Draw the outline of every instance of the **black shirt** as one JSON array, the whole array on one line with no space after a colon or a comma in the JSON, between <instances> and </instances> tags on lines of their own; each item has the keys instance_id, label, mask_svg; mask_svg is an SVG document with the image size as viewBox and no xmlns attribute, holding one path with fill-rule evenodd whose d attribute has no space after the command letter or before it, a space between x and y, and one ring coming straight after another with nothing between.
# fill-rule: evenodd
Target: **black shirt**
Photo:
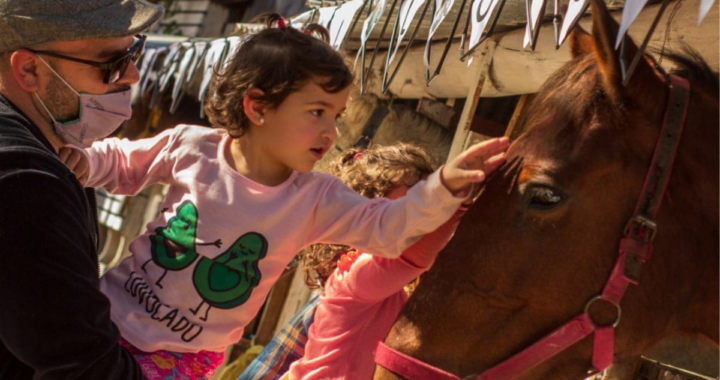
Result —
<instances>
[{"instance_id":1,"label":"black shirt","mask_svg":"<svg viewBox=\"0 0 720 380\"><path fill-rule=\"evenodd\" d=\"M97 229L94 193L85 191L69 169L60 161L43 135L17 108L0 95L0 379L145 379L133 357L118 344L119 332L110 319L110 302L99 290L97 247Z\"/></svg>"}]
</instances>

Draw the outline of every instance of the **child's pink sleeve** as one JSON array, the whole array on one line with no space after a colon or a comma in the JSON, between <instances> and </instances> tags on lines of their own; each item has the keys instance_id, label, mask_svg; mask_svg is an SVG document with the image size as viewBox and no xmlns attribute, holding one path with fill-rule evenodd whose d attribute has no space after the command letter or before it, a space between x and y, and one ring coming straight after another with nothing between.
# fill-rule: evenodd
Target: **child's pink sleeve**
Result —
<instances>
[{"instance_id":1,"label":"child's pink sleeve","mask_svg":"<svg viewBox=\"0 0 720 380\"><path fill-rule=\"evenodd\" d=\"M170 148L175 136L175 127L161 133L154 137L132 141L125 139L110 138L97 141L89 148L85 150L89 163L89 174L85 187L102 187L112 193L134 195L150 184L167 182L170 175L169 165L166 160L170 157L167 152Z\"/></svg>"},{"instance_id":2,"label":"child's pink sleeve","mask_svg":"<svg viewBox=\"0 0 720 380\"><path fill-rule=\"evenodd\" d=\"M415 266L429 268L433 264L435 259L439 253L448 243L453 237L459 223L467 208L463 206L444 224L434 231L425 235L417 242L403 252L401 258L406 260Z\"/></svg>"},{"instance_id":3,"label":"child's pink sleeve","mask_svg":"<svg viewBox=\"0 0 720 380\"><path fill-rule=\"evenodd\" d=\"M429 269L440 251L445 247L452 237L466 208L460 208L451 219L434 231L424 236L420 240L404 251L398 259L388 259L366 254L360 255L357 260L350 268L342 282L352 296L357 299L369 303L378 302L402 290L404 286ZM338 275L336 270L333 276Z\"/></svg>"}]
</instances>

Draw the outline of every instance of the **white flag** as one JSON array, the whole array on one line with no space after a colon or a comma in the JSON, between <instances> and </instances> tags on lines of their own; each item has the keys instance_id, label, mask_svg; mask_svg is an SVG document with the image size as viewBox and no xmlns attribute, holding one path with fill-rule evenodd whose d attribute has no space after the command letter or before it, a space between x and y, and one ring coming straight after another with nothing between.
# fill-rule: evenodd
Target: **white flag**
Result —
<instances>
[{"instance_id":1,"label":"white flag","mask_svg":"<svg viewBox=\"0 0 720 380\"><path fill-rule=\"evenodd\" d=\"M338 6L334 6L330 7L325 7L319 8L319 14L318 23L326 28L328 28L328 27L332 21L336 11L337 7Z\"/></svg>"},{"instance_id":2,"label":"white flag","mask_svg":"<svg viewBox=\"0 0 720 380\"><path fill-rule=\"evenodd\" d=\"M540 26L540 22L544 16L544 12L546 0L526 0L527 19L526 30L523 46L524 49L533 44L532 43L533 37Z\"/></svg>"},{"instance_id":3,"label":"white flag","mask_svg":"<svg viewBox=\"0 0 720 380\"><path fill-rule=\"evenodd\" d=\"M588 0L570 0L563 22L557 43L557 49L563 43L567 36L571 28L575 26L584 13L588 5Z\"/></svg>"},{"instance_id":4,"label":"white flag","mask_svg":"<svg viewBox=\"0 0 720 380\"><path fill-rule=\"evenodd\" d=\"M425 2L431 0L403 0L399 10L398 27L398 33L396 36L394 49L392 54L389 59L389 62L393 62L395 58L401 44L400 44L408 30L419 9Z\"/></svg>"},{"instance_id":5,"label":"white flag","mask_svg":"<svg viewBox=\"0 0 720 380\"><path fill-rule=\"evenodd\" d=\"M472 27L469 45L472 49L480 40L494 11L500 0L475 0L471 7L471 15Z\"/></svg>"},{"instance_id":6,"label":"white flag","mask_svg":"<svg viewBox=\"0 0 720 380\"><path fill-rule=\"evenodd\" d=\"M331 44L335 49L339 49L348 32L351 25L358 11L363 5L363 0L354 0L343 4L337 8L335 15L329 29L331 40Z\"/></svg>"},{"instance_id":7,"label":"white flag","mask_svg":"<svg viewBox=\"0 0 720 380\"><path fill-rule=\"evenodd\" d=\"M427 39L426 47L423 60L425 67L429 69L430 65L429 60L430 51L430 47L432 42L432 38L437 29L452 8L455 0L435 0L435 12L433 16L433 20L431 25Z\"/></svg>"},{"instance_id":8,"label":"white flag","mask_svg":"<svg viewBox=\"0 0 720 380\"><path fill-rule=\"evenodd\" d=\"M627 0L624 5L621 22L618 34L617 36L615 48L618 48L622 40L628 29L637 17L647 2L647 0Z\"/></svg>"},{"instance_id":9,"label":"white flag","mask_svg":"<svg viewBox=\"0 0 720 380\"><path fill-rule=\"evenodd\" d=\"M708 13L710 9L714 3L714 0L701 0L700 3L698 22L698 25L700 25Z\"/></svg>"},{"instance_id":10,"label":"white flag","mask_svg":"<svg viewBox=\"0 0 720 380\"><path fill-rule=\"evenodd\" d=\"M379 0L375 7L371 12L367 19L364 21L361 36L361 50L364 50L367 41L372 31L378 22L380 18L384 11L386 4L386 0Z\"/></svg>"}]
</instances>

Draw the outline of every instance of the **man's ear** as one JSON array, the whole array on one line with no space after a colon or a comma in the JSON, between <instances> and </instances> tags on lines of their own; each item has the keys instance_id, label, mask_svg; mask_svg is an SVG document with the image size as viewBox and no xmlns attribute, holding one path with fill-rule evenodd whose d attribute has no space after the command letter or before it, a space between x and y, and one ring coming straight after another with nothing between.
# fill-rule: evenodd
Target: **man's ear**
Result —
<instances>
[{"instance_id":1,"label":"man's ear","mask_svg":"<svg viewBox=\"0 0 720 380\"><path fill-rule=\"evenodd\" d=\"M246 116L250 122L256 125L261 125L264 123L265 111L265 105L257 100L264 95L263 91L257 88L251 88L243 98L243 110Z\"/></svg>"},{"instance_id":2,"label":"man's ear","mask_svg":"<svg viewBox=\"0 0 720 380\"><path fill-rule=\"evenodd\" d=\"M27 92L35 92L39 89L38 70L37 62L38 58L36 54L24 49L20 49L12 53L10 57L10 69L13 76L20 87Z\"/></svg>"}]
</instances>

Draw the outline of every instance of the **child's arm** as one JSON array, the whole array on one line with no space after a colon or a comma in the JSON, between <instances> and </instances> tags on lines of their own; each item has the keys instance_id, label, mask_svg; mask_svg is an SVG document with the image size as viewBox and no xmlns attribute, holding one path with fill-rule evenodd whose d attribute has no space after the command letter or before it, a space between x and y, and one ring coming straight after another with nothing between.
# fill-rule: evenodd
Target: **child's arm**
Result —
<instances>
[{"instance_id":1,"label":"child's arm","mask_svg":"<svg viewBox=\"0 0 720 380\"><path fill-rule=\"evenodd\" d=\"M369 252L382 257L397 257L421 236L436 229L450 218L458 209L470 192L467 184L480 182L503 162L504 157L502 151L507 148L507 138L490 140L472 147L445 166L411 188L405 197L392 201L385 199L375 199L368 201L339 182L317 195L321 198L315 213L316 219L308 244L321 243L349 245L363 252Z\"/></svg>"},{"instance_id":2,"label":"child's arm","mask_svg":"<svg viewBox=\"0 0 720 380\"><path fill-rule=\"evenodd\" d=\"M83 149L70 145L63 147L59 152L60 157L75 174L83 185L89 187L103 187L112 193L133 195L152 183L168 182L170 171L167 163L168 153L176 134L173 128L159 134L155 137L133 141L125 139L109 138L95 142L90 148Z\"/></svg>"},{"instance_id":3,"label":"child's arm","mask_svg":"<svg viewBox=\"0 0 720 380\"><path fill-rule=\"evenodd\" d=\"M351 294L358 299L367 302L376 302L386 298L402 290L404 286L429 269L440 251L445 247L452 237L466 209L463 207L455 213L451 219L434 231L426 235L417 242L403 252L400 258L394 259L383 258L366 254L359 257L344 276L343 281Z\"/></svg>"},{"instance_id":4,"label":"child's arm","mask_svg":"<svg viewBox=\"0 0 720 380\"><path fill-rule=\"evenodd\" d=\"M505 137L488 140L478 143L470 147L441 168L443 183L449 191L456 193L465 189L471 184L483 182L486 177L501 165L504 161L504 153L509 146L509 139Z\"/></svg>"},{"instance_id":5,"label":"child's arm","mask_svg":"<svg viewBox=\"0 0 720 380\"><path fill-rule=\"evenodd\" d=\"M84 185L86 184L89 170L89 165L88 158L83 149L72 145L67 145L59 149L58 155L60 159L76 176L79 182Z\"/></svg>"}]
</instances>

